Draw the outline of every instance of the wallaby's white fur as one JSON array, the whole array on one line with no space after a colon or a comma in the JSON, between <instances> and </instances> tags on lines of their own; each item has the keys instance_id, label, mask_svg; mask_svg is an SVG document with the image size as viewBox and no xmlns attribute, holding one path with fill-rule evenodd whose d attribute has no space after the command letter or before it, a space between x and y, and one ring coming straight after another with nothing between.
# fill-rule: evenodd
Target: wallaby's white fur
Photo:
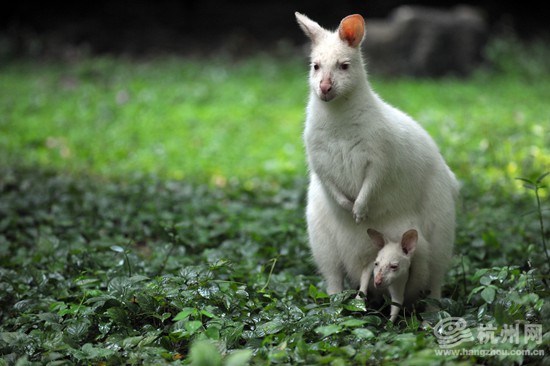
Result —
<instances>
[{"instance_id":1,"label":"wallaby's white fur","mask_svg":"<svg viewBox=\"0 0 550 366\"><path fill-rule=\"evenodd\" d=\"M429 245L421 233L414 229L402 230L405 220L400 219L399 223L386 227L383 234L373 229L367 230L374 244L380 249L372 266L374 278L373 284L375 289L389 292L392 301L390 317L391 322L395 320L399 312L399 307L393 304L405 305L414 303L428 287L429 281ZM369 284L369 278L364 278L360 284L360 291L366 294ZM398 232L404 233L400 236Z\"/></svg>"},{"instance_id":2,"label":"wallaby's white fur","mask_svg":"<svg viewBox=\"0 0 550 366\"><path fill-rule=\"evenodd\" d=\"M327 284L327 293L333 294L343 290L346 276L353 286L359 286L362 277L368 277L379 249L369 240L367 228L386 228L388 224L412 217L417 218L417 228L427 242L426 258L429 277L427 288L431 297L440 298L443 278L451 258L454 240L455 218L455 202L458 192L458 183L442 157L435 143L425 130L407 115L383 101L370 87L361 55L360 46L364 33L363 18L357 15L344 18L336 32L327 31L304 15L296 13L297 22L312 41L311 58L310 91L304 137L310 174L306 215L309 239L313 256Z\"/></svg>"}]
</instances>

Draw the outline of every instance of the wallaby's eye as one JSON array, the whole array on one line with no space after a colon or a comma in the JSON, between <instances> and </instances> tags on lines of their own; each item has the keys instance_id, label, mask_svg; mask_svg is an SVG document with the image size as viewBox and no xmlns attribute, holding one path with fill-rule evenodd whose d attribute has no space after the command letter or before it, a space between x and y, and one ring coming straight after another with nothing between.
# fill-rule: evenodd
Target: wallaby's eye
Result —
<instances>
[{"instance_id":1,"label":"wallaby's eye","mask_svg":"<svg viewBox=\"0 0 550 366\"><path fill-rule=\"evenodd\" d=\"M376 262L375 261L374 266L378 266L379 264L380 263Z\"/></svg>"},{"instance_id":2,"label":"wallaby's eye","mask_svg":"<svg viewBox=\"0 0 550 366\"><path fill-rule=\"evenodd\" d=\"M343 62L345 63L340 64L340 69L343 70L348 70L350 65L348 62Z\"/></svg>"},{"instance_id":3,"label":"wallaby's eye","mask_svg":"<svg viewBox=\"0 0 550 366\"><path fill-rule=\"evenodd\" d=\"M312 66L315 71L319 70L320 67L318 63L313 63Z\"/></svg>"},{"instance_id":4,"label":"wallaby's eye","mask_svg":"<svg viewBox=\"0 0 550 366\"><path fill-rule=\"evenodd\" d=\"M390 265L390 269L394 271L398 269L399 265L396 263L391 263Z\"/></svg>"}]
</instances>

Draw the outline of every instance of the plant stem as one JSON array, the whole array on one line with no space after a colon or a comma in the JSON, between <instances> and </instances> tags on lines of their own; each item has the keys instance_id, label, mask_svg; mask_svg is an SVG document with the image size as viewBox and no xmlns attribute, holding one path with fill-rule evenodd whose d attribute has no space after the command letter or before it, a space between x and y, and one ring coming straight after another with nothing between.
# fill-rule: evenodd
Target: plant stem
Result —
<instances>
[{"instance_id":1,"label":"plant stem","mask_svg":"<svg viewBox=\"0 0 550 366\"><path fill-rule=\"evenodd\" d=\"M278 258L273 258L269 261L273 261L268 277L267 281L260 291L258 292L263 292L267 287L269 284L274 268L277 262Z\"/></svg>"},{"instance_id":2,"label":"plant stem","mask_svg":"<svg viewBox=\"0 0 550 366\"><path fill-rule=\"evenodd\" d=\"M538 191L539 190L539 186L537 185L535 190L535 194L537 202L538 213L540 228L541 236L543 247L544 252L546 256L548 263L550 263L550 255L549 255L546 243L544 225L542 214L540 198Z\"/></svg>"}]
</instances>

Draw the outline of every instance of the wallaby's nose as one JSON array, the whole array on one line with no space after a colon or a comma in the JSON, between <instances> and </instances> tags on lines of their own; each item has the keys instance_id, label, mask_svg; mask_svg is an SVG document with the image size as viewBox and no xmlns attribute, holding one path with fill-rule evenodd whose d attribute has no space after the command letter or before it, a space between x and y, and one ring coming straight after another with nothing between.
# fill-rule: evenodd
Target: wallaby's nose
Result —
<instances>
[{"instance_id":1,"label":"wallaby's nose","mask_svg":"<svg viewBox=\"0 0 550 366\"><path fill-rule=\"evenodd\" d=\"M376 288L377 287L381 285L383 280L381 276L376 276L374 280L374 284Z\"/></svg>"},{"instance_id":2,"label":"wallaby's nose","mask_svg":"<svg viewBox=\"0 0 550 366\"><path fill-rule=\"evenodd\" d=\"M326 95L327 94L332 90L332 83L330 78L328 79L323 79L320 83L320 88L322 93Z\"/></svg>"}]
</instances>

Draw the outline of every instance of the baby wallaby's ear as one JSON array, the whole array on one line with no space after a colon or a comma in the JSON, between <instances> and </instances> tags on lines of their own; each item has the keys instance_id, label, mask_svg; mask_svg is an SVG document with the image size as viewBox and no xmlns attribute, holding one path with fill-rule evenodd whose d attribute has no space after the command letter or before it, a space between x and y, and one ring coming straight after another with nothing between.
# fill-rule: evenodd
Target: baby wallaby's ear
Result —
<instances>
[{"instance_id":1,"label":"baby wallaby's ear","mask_svg":"<svg viewBox=\"0 0 550 366\"><path fill-rule=\"evenodd\" d=\"M380 249L382 249L383 248L385 244L385 240L383 234L373 229L370 229L370 227L367 231L368 234L371 239L376 246Z\"/></svg>"},{"instance_id":2,"label":"baby wallaby's ear","mask_svg":"<svg viewBox=\"0 0 550 366\"><path fill-rule=\"evenodd\" d=\"M311 39L312 43L316 43L324 32L327 31L321 27L318 23L312 20L306 16L298 12L295 12L296 19L300 27L309 38Z\"/></svg>"},{"instance_id":3,"label":"baby wallaby's ear","mask_svg":"<svg viewBox=\"0 0 550 366\"><path fill-rule=\"evenodd\" d=\"M403 234L401 242L401 246L403 251L406 255L410 255L415 250L418 239L418 233L416 230L412 229L410 230L409 230Z\"/></svg>"},{"instance_id":4,"label":"baby wallaby's ear","mask_svg":"<svg viewBox=\"0 0 550 366\"><path fill-rule=\"evenodd\" d=\"M358 47L362 41L365 33L365 24L364 20L362 16L358 14L355 14L345 17L341 22L338 30L340 39L348 43L349 47Z\"/></svg>"}]
</instances>

